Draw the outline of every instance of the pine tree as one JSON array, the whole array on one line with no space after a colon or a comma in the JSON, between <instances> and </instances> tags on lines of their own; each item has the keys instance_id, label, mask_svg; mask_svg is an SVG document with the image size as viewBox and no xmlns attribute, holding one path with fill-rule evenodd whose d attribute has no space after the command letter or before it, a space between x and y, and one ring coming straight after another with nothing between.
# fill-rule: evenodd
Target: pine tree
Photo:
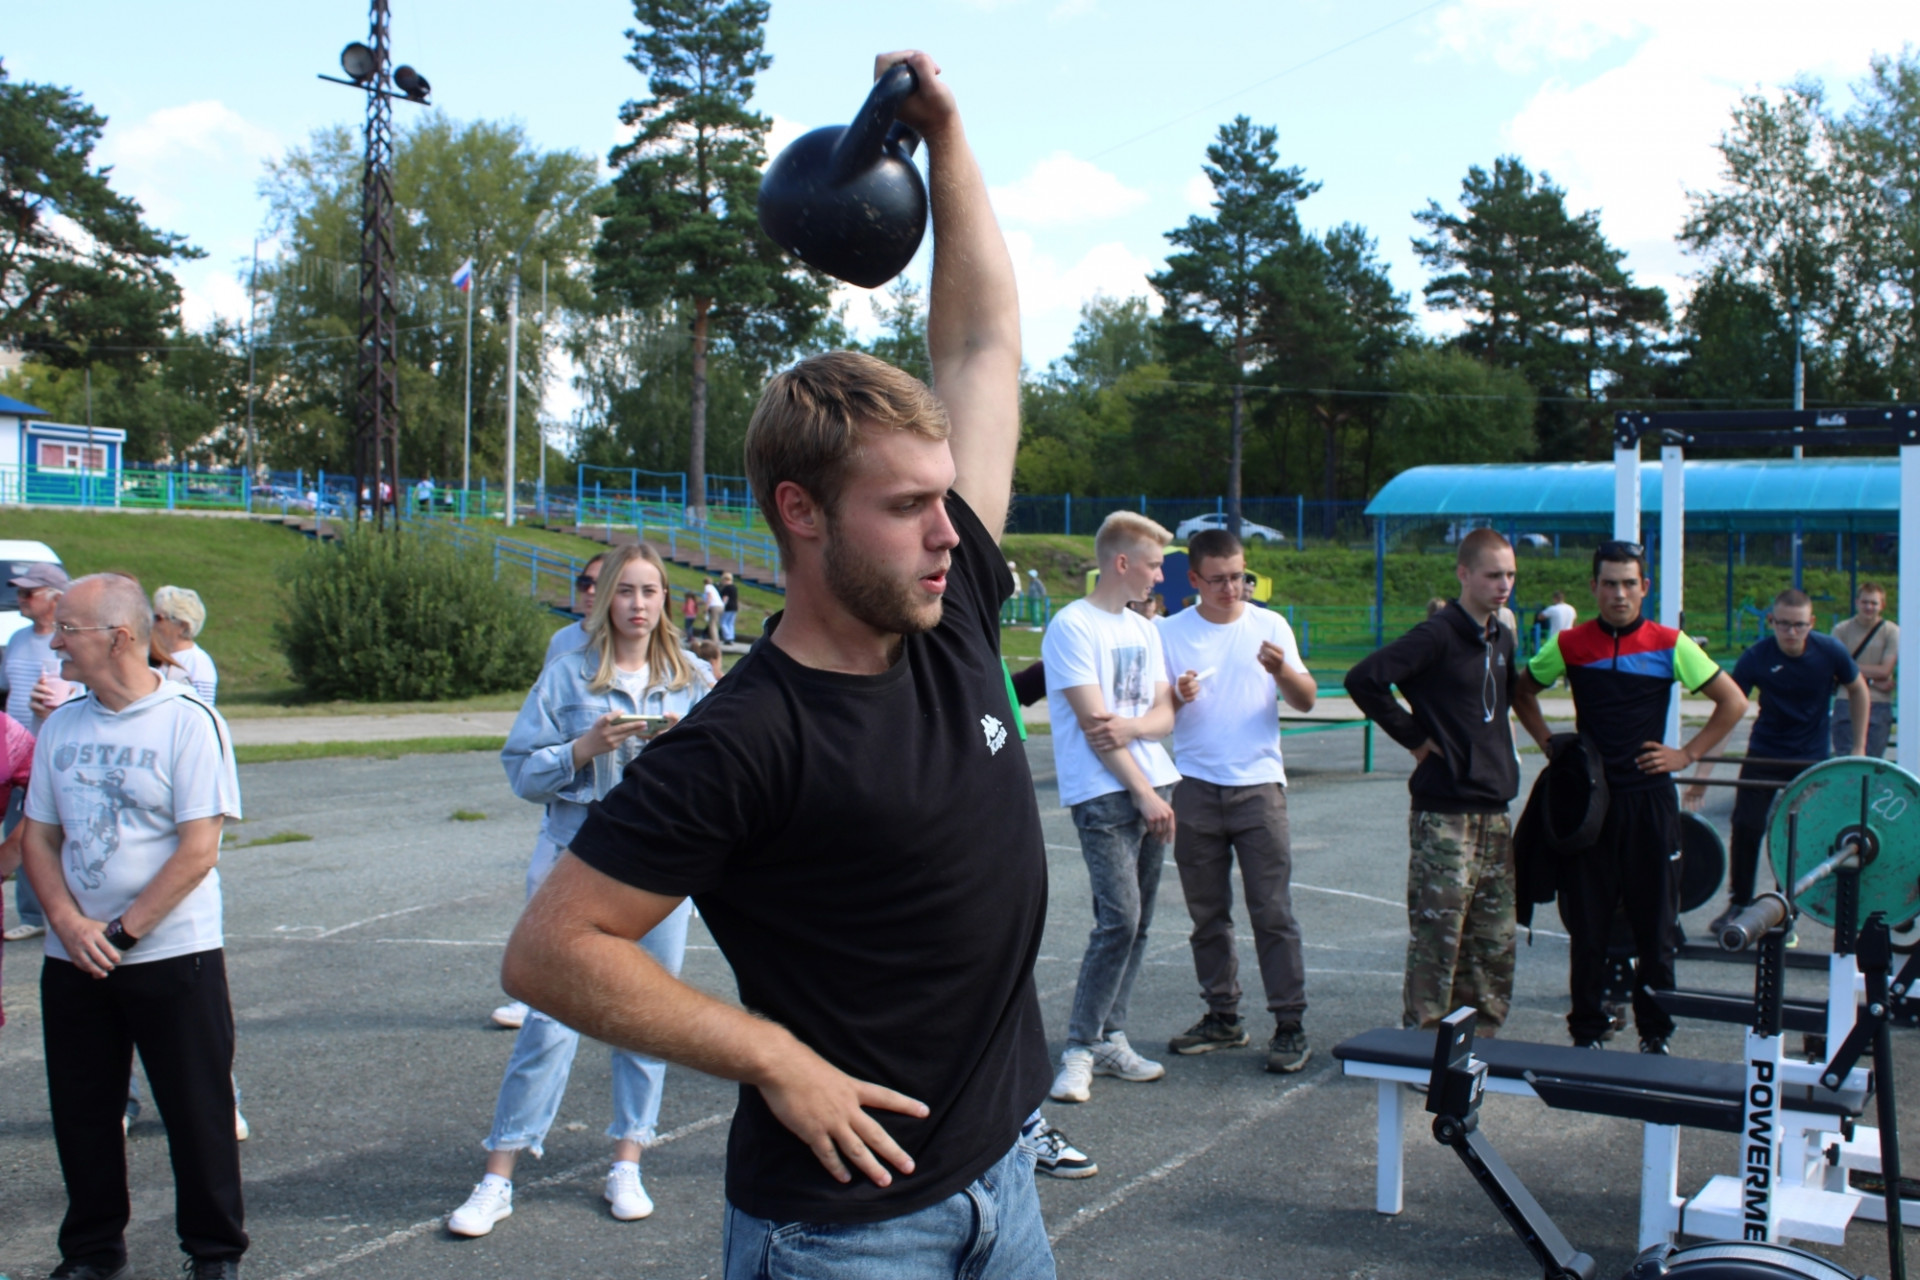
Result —
<instances>
[{"instance_id":1,"label":"pine tree","mask_svg":"<svg viewBox=\"0 0 1920 1280\"><path fill-rule=\"evenodd\" d=\"M1320 188L1305 180L1303 168L1280 166L1276 128L1255 125L1241 115L1219 129L1203 170L1214 189L1213 217L1195 216L1165 237L1181 251L1168 257L1166 269L1149 280L1166 302L1169 324L1196 329L1228 356L1233 373L1228 490L1228 527L1237 533L1240 524L1245 410L1244 382L1256 320L1259 268L1272 254L1300 240L1297 205Z\"/></svg>"},{"instance_id":2,"label":"pine tree","mask_svg":"<svg viewBox=\"0 0 1920 1280\"><path fill-rule=\"evenodd\" d=\"M749 107L756 75L772 64L763 47L767 0L633 0L636 19L628 62L647 79L649 97L625 103L619 117L636 131L633 140L612 150L609 163L618 170L596 251L595 289L633 310L651 312L671 302L685 318L691 333L689 498L695 522L705 521L708 356L715 343L773 353L799 344L826 311L825 280L792 264L758 226L755 206L769 120Z\"/></svg>"}]
</instances>

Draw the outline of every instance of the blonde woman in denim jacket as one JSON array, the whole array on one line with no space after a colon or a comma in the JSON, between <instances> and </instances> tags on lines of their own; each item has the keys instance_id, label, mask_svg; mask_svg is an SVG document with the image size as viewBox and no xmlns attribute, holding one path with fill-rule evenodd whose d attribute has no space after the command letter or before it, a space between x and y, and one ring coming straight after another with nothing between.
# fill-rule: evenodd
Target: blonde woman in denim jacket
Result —
<instances>
[{"instance_id":1,"label":"blonde woman in denim jacket","mask_svg":"<svg viewBox=\"0 0 1920 1280\"><path fill-rule=\"evenodd\" d=\"M615 787L627 765L661 729L658 723L619 723L619 716L663 717L669 727L692 708L712 685L708 667L681 647L675 626L661 623L672 600L664 567L656 551L643 544L607 553L586 625L587 645L548 664L526 700L501 755L513 792L547 807L526 882L530 898L584 820L588 805ZM453 1234L479 1237L512 1212L512 1173L520 1151L542 1154L542 1142L559 1109L579 1035L534 1010L519 1031L498 1098L484 1179L448 1221ZM603 1191L615 1218L632 1221L652 1213L653 1205L641 1183L638 1164L644 1145L653 1141L666 1067L659 1059L616 1049L612 1052L614 1161ZM671 974L681 969L691 906L686 902L639 942Z\"/></svg>"}]
</instances>

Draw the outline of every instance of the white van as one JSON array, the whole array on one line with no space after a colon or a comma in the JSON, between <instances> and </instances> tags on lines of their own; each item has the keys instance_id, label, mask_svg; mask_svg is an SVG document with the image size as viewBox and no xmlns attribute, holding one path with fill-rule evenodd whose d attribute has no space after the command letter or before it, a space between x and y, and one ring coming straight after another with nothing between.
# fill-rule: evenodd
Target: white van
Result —
<instances>
[{"instance_id":1,"label":"white van","mask_svg":"<svg viewBox=\"0 0 1920 1280\"><path fill-rule=\"evenodd\" d=\"M17 591L10 583L12 578L19 576L33 563L62 564L60 557L46 544L34 541L0 540L0 585L0 647L21 627L30 625L18 610Z\"/></svg>"}]
</instances>

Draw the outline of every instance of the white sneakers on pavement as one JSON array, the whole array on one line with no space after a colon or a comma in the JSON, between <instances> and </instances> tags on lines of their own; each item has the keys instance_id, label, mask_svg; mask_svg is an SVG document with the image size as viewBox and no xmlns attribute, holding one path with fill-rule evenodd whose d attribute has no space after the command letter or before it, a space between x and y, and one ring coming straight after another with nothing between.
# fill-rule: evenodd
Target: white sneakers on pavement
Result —
<instances>
[{"instance_id":1,"label":"white sneakers on pavement","mask_svg":"<svg viewBox=\"0 0 1920 1280\"><path fill-rule=\"evenodd\" d=\"M234 1114L236 1137L237 1141L246 1142L251 1136L250 1126L244 1116L236 1105Z\"/></svg>"},{"instance_id":2,"label":"white sneakers on pavement","mask_svg":"<svg viewBox=\"0 0 1920 1280\"><path fill-rule=\"evenodd\" d=\"M1087 1102L1090 1097L1090 1084L1094 1069L1093 1053L1090 1049L1070 1047L1063 1052L1059 1071L1049 1093L1050 1098L1056 1101L1074 1103Z\"/></svg>"},{"instance_id":3,"label":"white sneakers on pavement","mask_svg":"<svg viewBox=\"0 0 1920 1280\"><path fill-rule=\"evenodd\" d=\"M523 1002L514 1001L494 1009L491 1014L491 1022L500 1028L517 1030L523 1027L529 1012L529 1006Z\"/></svg>"},{"instance_id":4,"label":"white sneakers on pavement","mask_svg":"<svg viewBox=\"0 0 1920 1280\"><path fill-rule=\"evenodd\" d=\"M1163 1064L1145 1058L1132 1048L1124 1031L1116 1031L1109 1034L1106 1040L1092 1048L1091 1053L1093 1074L1109 1076L1132 1082L1147 1082L1160 1079L1166 1074Z\"/></svg>"},{"instance_id":5,"label":"white sneakers on pavement","mask_svg":"<svg viewBox=\"0 0 1920 1280\"><path fill-rule=\"evenodd\" d=\"M447 1226L452 1234L470 1238L481 1237L490 1233L495 1224L512 1214L512 1185L510 1181L488 1174L475 1188L465 1203L449 1215Z\"/></svg>"},{"instance_id":6,"label":"white sneakers on pavement","mask_svg":"<svg viewBox=\"0 0 1920 1280\"><path fill-rule=\"evenodd\" d=\"M612 1217L622 1221L632 1221L646 1218L654 1212L654 1204L642 1185L638 1164L619 1160L613 1164L607 1177L603 1194L611 1209Z\"/></svg>"},{"instance_id":7,"label":"white sneakers on pavement","mask_svg":"<svg viewBox=\"0 0 1920 1280\"><path fill-rule=\"evenodd\" d=\"M26 941L45 933L45 926L22 923L6 930L0 936L5 942L13 943Z\"/></svg>"}]
</instances>

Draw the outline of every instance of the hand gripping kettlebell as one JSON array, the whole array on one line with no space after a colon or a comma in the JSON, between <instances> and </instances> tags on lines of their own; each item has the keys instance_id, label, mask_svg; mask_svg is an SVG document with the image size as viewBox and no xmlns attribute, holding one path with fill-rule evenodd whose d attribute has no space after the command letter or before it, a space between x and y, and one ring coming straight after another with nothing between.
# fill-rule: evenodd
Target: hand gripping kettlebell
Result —
<instances>
[{"instance_id":1,"label":"hand gripping kettlebell","mask_svg":"<svg viewBox=\"0 0 1920 1280\"><path fill-rule=\"evenodd\" d=\"M916 74L905 64L895 64L879 78L852 125L812 129L785 148L764 173L757 202L759 224L776 243L809 266L862 288L876 288L903 272L922 242L928 217L928 196L912 157L920 136L894 118L899 105L917 88Z\"/></svg>"}]
</instances>

